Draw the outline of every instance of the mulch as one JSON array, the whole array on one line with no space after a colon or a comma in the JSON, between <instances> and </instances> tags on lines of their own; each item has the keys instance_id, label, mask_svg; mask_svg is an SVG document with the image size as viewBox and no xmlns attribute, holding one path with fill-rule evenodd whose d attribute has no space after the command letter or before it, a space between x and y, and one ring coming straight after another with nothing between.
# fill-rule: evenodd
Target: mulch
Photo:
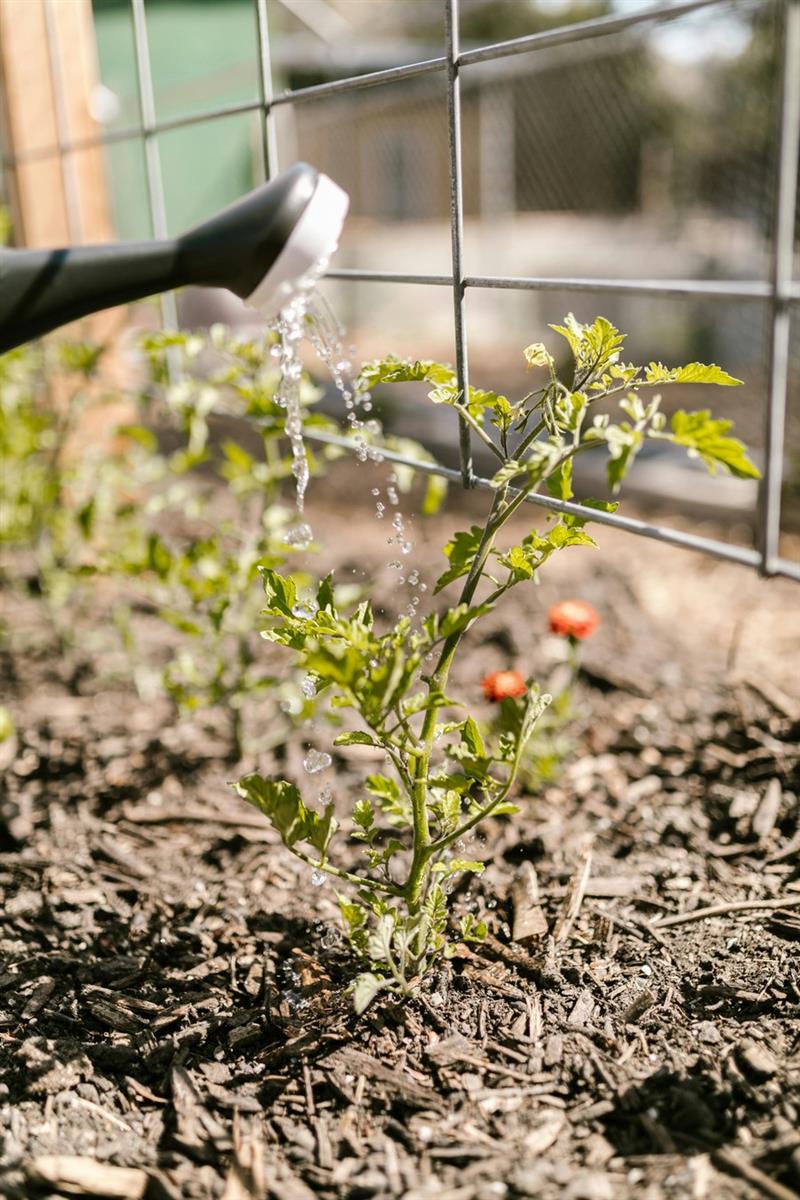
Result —
<instances>
[{"instance_id":1,"label":"mulch","mask_svg":"<svg viewBox=\"0 0 800 1200\"><path fill-rule=\"evenodd\" d=\"M310 1200L357 1197L602 1200L800 1196L800 714L783 689L753 680L714 686L674 629L669 636L641 612L625 570L593 565L585 583L610 628L587 653L576 746L559 780L521 802L518 816L493 820L468 848L488 869L459 888L455 908L479 914L491 931L484 945L462 946L408 1003L379 999L357 1020L344 991L359 968L339 933L333 888L312 886L309 872L232 793L226 720L216 712L182 723L161 703L139 701L90 626L67 655L56 655L42 600L6 592L2 672L19 733L0 747L0 1187L3 1196ZM519 596L496 618L469 661L470 677L528 655L529 600ZM345 806L366 765L345 749L335 760L334 793ZM345 573L352 526L330 548ZM670 667L655 685L646 667L653 656ZM627 627L629 652L620 652L619 624Z\"/></svg>"}]
</instances>

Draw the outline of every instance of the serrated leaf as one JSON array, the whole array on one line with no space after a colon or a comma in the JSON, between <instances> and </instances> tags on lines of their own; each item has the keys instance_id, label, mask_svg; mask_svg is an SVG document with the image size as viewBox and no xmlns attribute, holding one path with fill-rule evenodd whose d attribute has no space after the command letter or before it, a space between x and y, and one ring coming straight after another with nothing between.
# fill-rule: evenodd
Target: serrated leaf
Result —
<instances>
[{"instance_id":1,"label":"serrated leaf","mask_svg":"<svg viewBox=\"0 0 800 1200\"><path fill-rule=\"evenodd\" d=\"M361 798L356 801L353 811L353 820L361 829L367 831L374 825L374 811L371 802L366 798Z\"/></svg>"},{"instance_id":2,"label":"serrated leaf","mask_svg":"<svg viewBox=\"0 0 800 1200\"><path fill-rule=\"evenodd\" d=\"M444 932L447 922L447 909L445 895L439 884L434 884L430 889L425 900L423 911L433 932L440 935Z\"/></svg>"},{"instance_id":3,"label":"serrated leaf","mask_svg":"<svg viewBox=\"0 0 800 1200\"><path fill-rule=\"evenodd\" d=\"M456 378L452 368L432 360L404 360L388 355L385 359L365 363L359 375L359 387L363 390L370 389L382 383L411 382L426 382L440 385L454 384Z\"/></svg>"},{"instance_id":4,"label":"serrated leaf","mask_svg":"<svg viewBox=\"0 0 800 1200\"><path fill-rule=\"evenodd\" d=\"M278 612L286 616L292 617L297 603L297 589L294 580L289 576L283 577L276 571L266 566L261 572L263 585L269 611Z\"/></svg>"},{"instance_id":5,"label":"serrated leaf","mask_svg":"<svg viewBox=\"0 0 800 1200\"><path fill-rule=\"evenodd\" d=\"M510 570L519 579L530 579L534 572L534 561L530 549L523 546L514 546L506 554L499 557L499 562Z\"/></svg>"},{"instance_id":6,"label":"serrated leaf","mask_svg":"<svg viewBox=\"0 0 800 1200\"><path fill-rule=\"evenodd\" d=\"M328 803L322 816L306 808L297 788L288 781L267 779L257 773L252 773L239 780L234 786L238 794L261 811L279 834L286 845L290 848L300 841L307 842L324 856L337 825L333 812L333 805Z\"/></svg>"},{"instance_id":7,"label":"serrated leaf","mask_svg":"<svg viewBox=\"0 0 800 1200\"><path fill-rule=\"evenodd\" d=\"M434 865L432 869L435 873L440 874L444 877L448 877L454 874L461 873L469 873L482 874L485 869L486 864L478 860L471 860L455 859L448 862L440 862Z\"/></svg>"},{"instance_id":8,"label":"serrated leaf","mask_svg":"<svg viewBox=\"0 0 800 1200\"><path fill-rule=\"evenodd\" d=\"M690 413L679 409L671 418L671 432L658 435L688 449L689 453L700 457L711 474L715 474L718 467L739 478L760 479L761 473L749 458L744 444L738 439L726 436L733 423L729 420L712 418L709 409Z\"/></svg>"},{"instance_id":9,"label":"serrated leaf","mask_svg":"<svg viewBox=\"0 0 800 1200\"><path fill-rule=\"evenodd\" d=\"M739 386L744 382L731 375L715 364L707 364L693 362L677 368L669 368L660 363L652 362L645 367L645 379L647 383L654 384L662 383L709 384L721 386Z\"/></svg>"}]
</instances>

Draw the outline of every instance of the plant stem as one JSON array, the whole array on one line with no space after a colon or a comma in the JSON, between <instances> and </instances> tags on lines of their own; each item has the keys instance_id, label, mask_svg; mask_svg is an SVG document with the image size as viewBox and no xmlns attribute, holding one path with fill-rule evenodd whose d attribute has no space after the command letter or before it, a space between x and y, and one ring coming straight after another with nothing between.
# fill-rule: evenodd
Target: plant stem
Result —
<instances>
[{"instance_id":1,"label":"plant stem","mask_svg":"<svg viewBox=\"0 0 800 1200\"><path fill-rule=\"evenodd\" d=\"M391 895L400 896L404 895L404 889L399 886L378 880L362 877L334 866L326 862L316 861L304 852L295 846L291 846L292 853L302 861L313 868L361 887L366 887L383 891Z\"/></svg>"}]
</instances>

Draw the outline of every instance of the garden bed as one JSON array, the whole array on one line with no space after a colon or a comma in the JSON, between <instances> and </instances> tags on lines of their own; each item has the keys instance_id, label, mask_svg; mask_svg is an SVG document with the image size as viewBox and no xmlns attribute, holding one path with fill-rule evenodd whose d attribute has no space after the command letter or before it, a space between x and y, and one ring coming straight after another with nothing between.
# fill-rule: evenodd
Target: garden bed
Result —
<instances>
[{"instance_id":1,"label":"garden bed","mask_svg":"<svg viewBox=\"0 0 800 1200\"><path fill-rule=\"evenodd\" d=\"M41 600L3 595L5 702L14 714L18 737L0 746L5 774L0 813L0 1190L12 1198L36 1194L302 1200L307 1197L562 1197L579 1200L800 1195L800 840L800 703L792 691L800 624L791 584L764 584L745 572L607 531L599 534L613 555L570 550L539 589L519 589L490 620L454 686L476 700L482 674L507 666L546 671L545 607L562 595L580 595L596 606L604 621L583 662L580 741L558 782L522 802L518 816L493 820L469 849L489 866L461 889L456 909L481 915L491 931L484 945L463 946L407 1004L380 998L357 1020L344 990L358 968L340 936L333 887L311 887L310 870L287 854L266 822L232 794L227 722L221 713L175 723L166 704L138 701L100 635L102 611L85 619L67 656L57 654ZM378 568L384 559L374 520L338 495L349 467L344 463L318 491L309 516L340 579ZM432 578L452 515L415 528L414 565ZM335 761L335 795L354 790L364 770L355 748L344 748ZM397 604L397 585L386 571L379 575L378 604ZM280 768L299 781L301 732ZM515 941L511 931L522 914L543 935Z\"/></svg>"}]
</instances>

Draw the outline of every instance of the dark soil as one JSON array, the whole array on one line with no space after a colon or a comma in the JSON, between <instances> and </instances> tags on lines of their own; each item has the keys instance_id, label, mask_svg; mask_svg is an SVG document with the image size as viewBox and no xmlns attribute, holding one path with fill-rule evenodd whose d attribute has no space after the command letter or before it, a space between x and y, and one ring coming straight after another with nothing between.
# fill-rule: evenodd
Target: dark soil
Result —
<instances>
[{"instance_id":1,"label":"dark soil","mask_svg":"<svg viewBox=\"0 0 800 1200\"><path fill-rule=\"evenodd\" d=\"M507 665L549 670L542 613L557 595L580 594L599 607L605 623L585 655L580 740L559 781L522 802L520 815L492 822L473 851L490 865L459 894L457 907L483 915L492 932L484 945L464 948L407 1004L379 1000L358 1020L344 991L358 968L340 936L332 887L317 888L257 815L232 796L226 718L214 712L192 724L174 721L167 705L139 702L97 628L79 626L71 653L57 654L42 600L4 594L3 688L19 734L0 748L0 1193L7 1196L216 1197L233 1200L363 1197L606 1200L800 1195L800 714L786 637L797 638L796 592L761 585L736 568L708 566L680 552L607 537L615 565L581 550L537 591L524 589L497 615L457 681L463 695L477 697L484 670ZM355 567L353 547L374 538L375 526L347 511L310 514L343 578ZM344 807L365 766L349 752L336 760L335 791ZM435 545L452 516L422 532L414 563L432 577ZM742 595L771 616L760 652L752 649L751 607L737 614ZM513 922L527 916L544 934L514 941ZM396 577L383 573L384 603L397 602ZM723 911L674 924L668 918L716 906ZM283 767L296 776L302 733Z\"/></svg>"}]
</instances>

